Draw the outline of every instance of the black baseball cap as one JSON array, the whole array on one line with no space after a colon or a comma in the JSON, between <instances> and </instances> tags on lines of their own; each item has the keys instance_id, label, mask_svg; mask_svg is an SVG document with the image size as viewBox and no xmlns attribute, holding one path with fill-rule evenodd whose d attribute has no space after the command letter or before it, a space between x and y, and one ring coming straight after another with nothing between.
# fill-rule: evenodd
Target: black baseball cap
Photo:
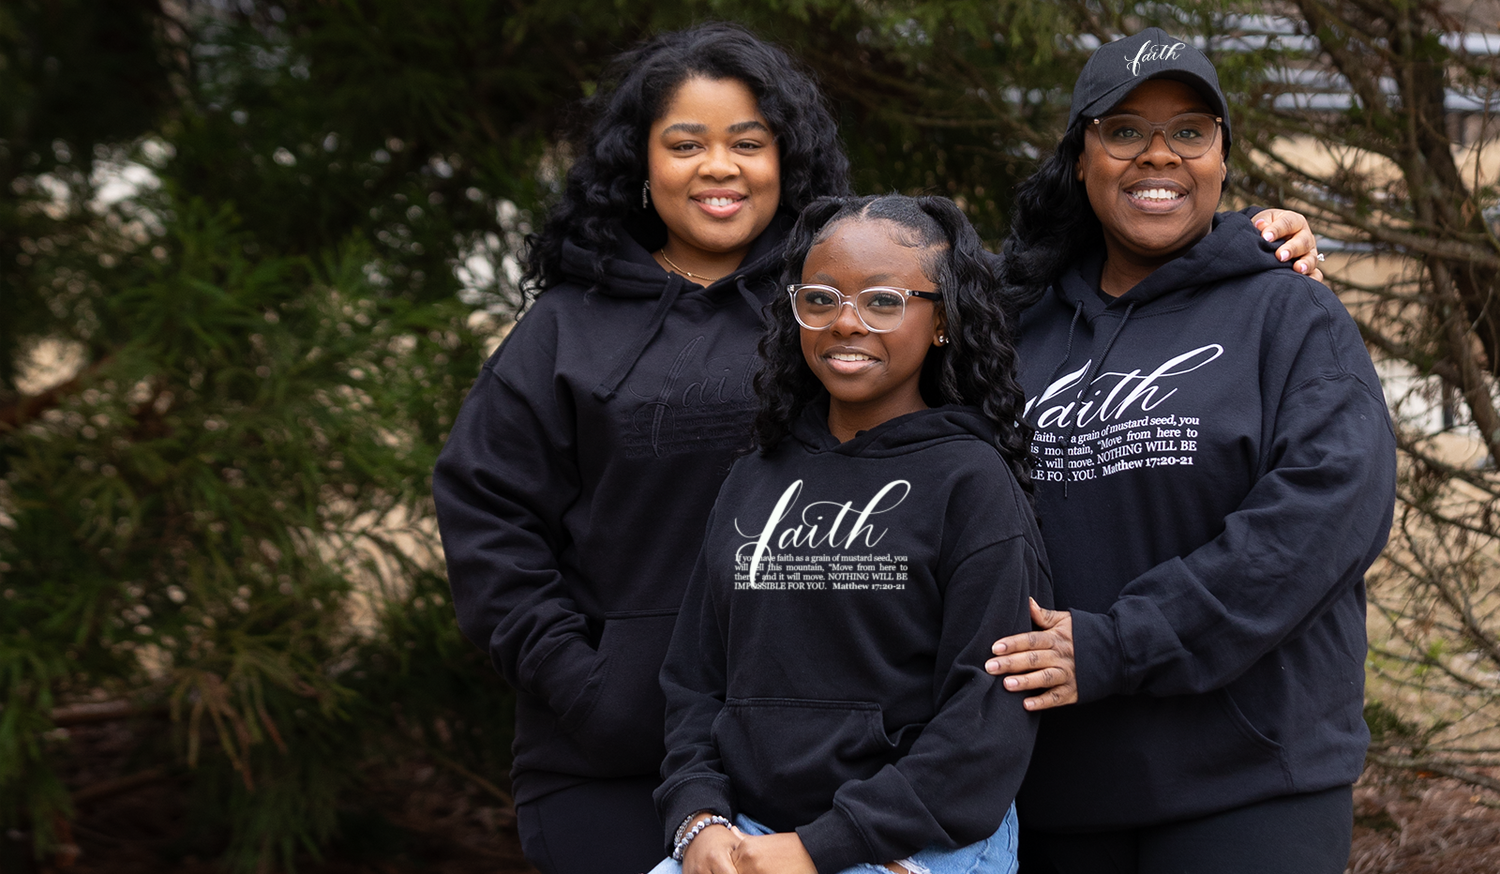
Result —
<instances>
[{"instance_id":1,"label":"black baseball cap","mask_svg":"<svg viewBox=\"0 0 1500 874\"><path fill-rule=\"evenodd\" d=\"M1226 148L1232 140L1227 103L1220 87L1215 67L1203 53L1189 43L1171 36L1159 28L1151 27L1136 34L1101 46L1088 60L1075 85L1068 121L1069 130L1082 119L1090 119L1105 114L1143 82L1152 79L1172 79L1194 87L1208 103L1215 114L1223 118L1223 134Z\"/></svg>"}]
</instances>

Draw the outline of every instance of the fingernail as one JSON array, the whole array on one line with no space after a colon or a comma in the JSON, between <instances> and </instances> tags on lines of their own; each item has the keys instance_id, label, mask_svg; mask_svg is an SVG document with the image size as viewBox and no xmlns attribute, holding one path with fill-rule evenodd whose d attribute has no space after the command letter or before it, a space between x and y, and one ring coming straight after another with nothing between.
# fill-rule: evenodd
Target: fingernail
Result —
<instances>
[{"instance_id":1,"label":"fingernail","mask_svg":"<svg viewBox=\"0 0 1500 874\"><path fill-rule=\"evenodd\" d=\"M1014 690L1019 686L1019 680L1015 678L1008 678L1004 681L1006 688Z\"/></svg>"},{"instance_id":2,"label":"fingernail","mask_svg":"<svg viewBox=\"0 0 1500 874\"><path fill-rule=\"evenodd\" d=\"M1272 231L1268 230L1265 230L1262 235L1266 241L1272 241L1275 239Z\"/></svg>"},{"instance_id":3,"label":"fingernail","mask_svg":"<svg viewBox=\"0 0 1500 874\"><path fill-rule=\"evenodd\" d=\"M1035 709L1037 705L1036 702L1031 699L1026 699L1024 702L1024 707L1029 710Z\"/></svg>"},{"instance_id":4,"label":"fingernail","mask_svg":"<svg viewBox=\"0 0 1500 874\"><path fill-rule=\"evenodd\" d=\"M1278 250L1277 255L1278 260L1283 261L1287 260L1290 256L1290 252L1286 249Z\"/></svg>"},{"instance_id":5,"label":"fingernail","mask_svg":"<svg viewBox=\"0 0 1500 874\"><path fill-rule=\"evenodd\" d=\"M1299 273L1307 273L1307 267L1300 262L1294 266L1294 270Z\"/></svg>"},{"instance_id":6,"label":"fingernail","mask_svg":"<svg viewBox=\"0 0 1500 874\"><path fill-rule=\"evenodd\" d=\"M985 665L985 670L991 674L998 672L999 668L998 660L990 660Z\"/></svg>"}]
</instances>

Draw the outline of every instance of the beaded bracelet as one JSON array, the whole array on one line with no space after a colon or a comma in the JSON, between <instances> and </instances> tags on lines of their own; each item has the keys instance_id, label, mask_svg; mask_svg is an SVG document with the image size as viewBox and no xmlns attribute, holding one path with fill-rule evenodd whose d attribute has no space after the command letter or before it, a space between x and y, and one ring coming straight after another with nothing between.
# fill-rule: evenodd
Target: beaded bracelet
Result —
<instances>
[{"instance_id":1,"label":"beaded bracelet","mask_svg":"<svg viewBox=\"0 0 1500 874\"><path fill-rule=\"evenodd\" d=\"M676 829L671 842L674 846L681 842L686 832L695 822L698 817L704 815L713 815L713 811L709 810L698 810L684 818Z\"/></svg>"},{"instance_id":2,"label":"beaded bracelet","mask_svg":"<svg viewBox=\"0 0 1500 874\"><path fill-rule=\"evenodd\" d=\"M701 820L691 827L675 844L671 857L673 861L681 862L690 843L708 826L717 824L727 827L732 827L731 821L723 816L711 815Z\"/></svg>"}]
</instances>

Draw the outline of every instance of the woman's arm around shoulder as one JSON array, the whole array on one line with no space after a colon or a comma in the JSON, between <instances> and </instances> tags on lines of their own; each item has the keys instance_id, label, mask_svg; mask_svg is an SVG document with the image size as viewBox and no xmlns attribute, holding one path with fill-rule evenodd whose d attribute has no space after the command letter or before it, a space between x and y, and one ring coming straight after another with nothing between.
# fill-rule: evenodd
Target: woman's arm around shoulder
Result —
<instances>
[{"instance_id":1,"label":"woman's arm around shoulder","mask_svg":"<svg viewBox=\"0 0 1500 874\"><path fill-rule=\"evenodd\" d=\"M1296 211L1277 208L1250 207L1243 211L1249 217L1267 242L1281 241L1276 252L1278 260L1289 263L1293 270L1321 282L1325 280L1321 268L1322 256L1317 249L1317 239L1304 215Z\"/></svg>"}]
</instances>

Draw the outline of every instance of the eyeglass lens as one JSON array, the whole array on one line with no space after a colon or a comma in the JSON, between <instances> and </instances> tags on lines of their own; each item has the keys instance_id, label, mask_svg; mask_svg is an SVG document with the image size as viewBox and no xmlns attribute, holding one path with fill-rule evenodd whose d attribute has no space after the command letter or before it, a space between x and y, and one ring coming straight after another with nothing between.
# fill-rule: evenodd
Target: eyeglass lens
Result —
<instances>
[{"instance_id":1,"label":"eyeglass lens","mask_svg":"<svg viewBox=\"0 0 1500 874\"><path fill-rule=\"evenodd\" d=\"M1168 148L1181 157L1187 159L1197 158L1207 153L1214 143L1219 121L1215 116L1203 113L1189 113L1176 116L1164 124L1155 124L1135 115L1123 114L1104 117L1096 120L1102 145L1111 156L1120 159L1136 158L1147 149L1156 132L1162 132Z\"/></svg>"},{"instance_id":2,"label":"eyeglass lens","mask_svg":"<svg viewBox=\"0 0 1500 874\"><path fill-rule=\"evenodd\" d=\"M869 330L876 332L892 331L899 326L904 316L906 296L900 289L874 287L860 291L852 299L858 317ZM836 321L845 302L851 300L836 289L823 286L804 286L796 289L793 295L795 315L799 323L810 329L825 329Z\"/></svg>"}]
</instances>

